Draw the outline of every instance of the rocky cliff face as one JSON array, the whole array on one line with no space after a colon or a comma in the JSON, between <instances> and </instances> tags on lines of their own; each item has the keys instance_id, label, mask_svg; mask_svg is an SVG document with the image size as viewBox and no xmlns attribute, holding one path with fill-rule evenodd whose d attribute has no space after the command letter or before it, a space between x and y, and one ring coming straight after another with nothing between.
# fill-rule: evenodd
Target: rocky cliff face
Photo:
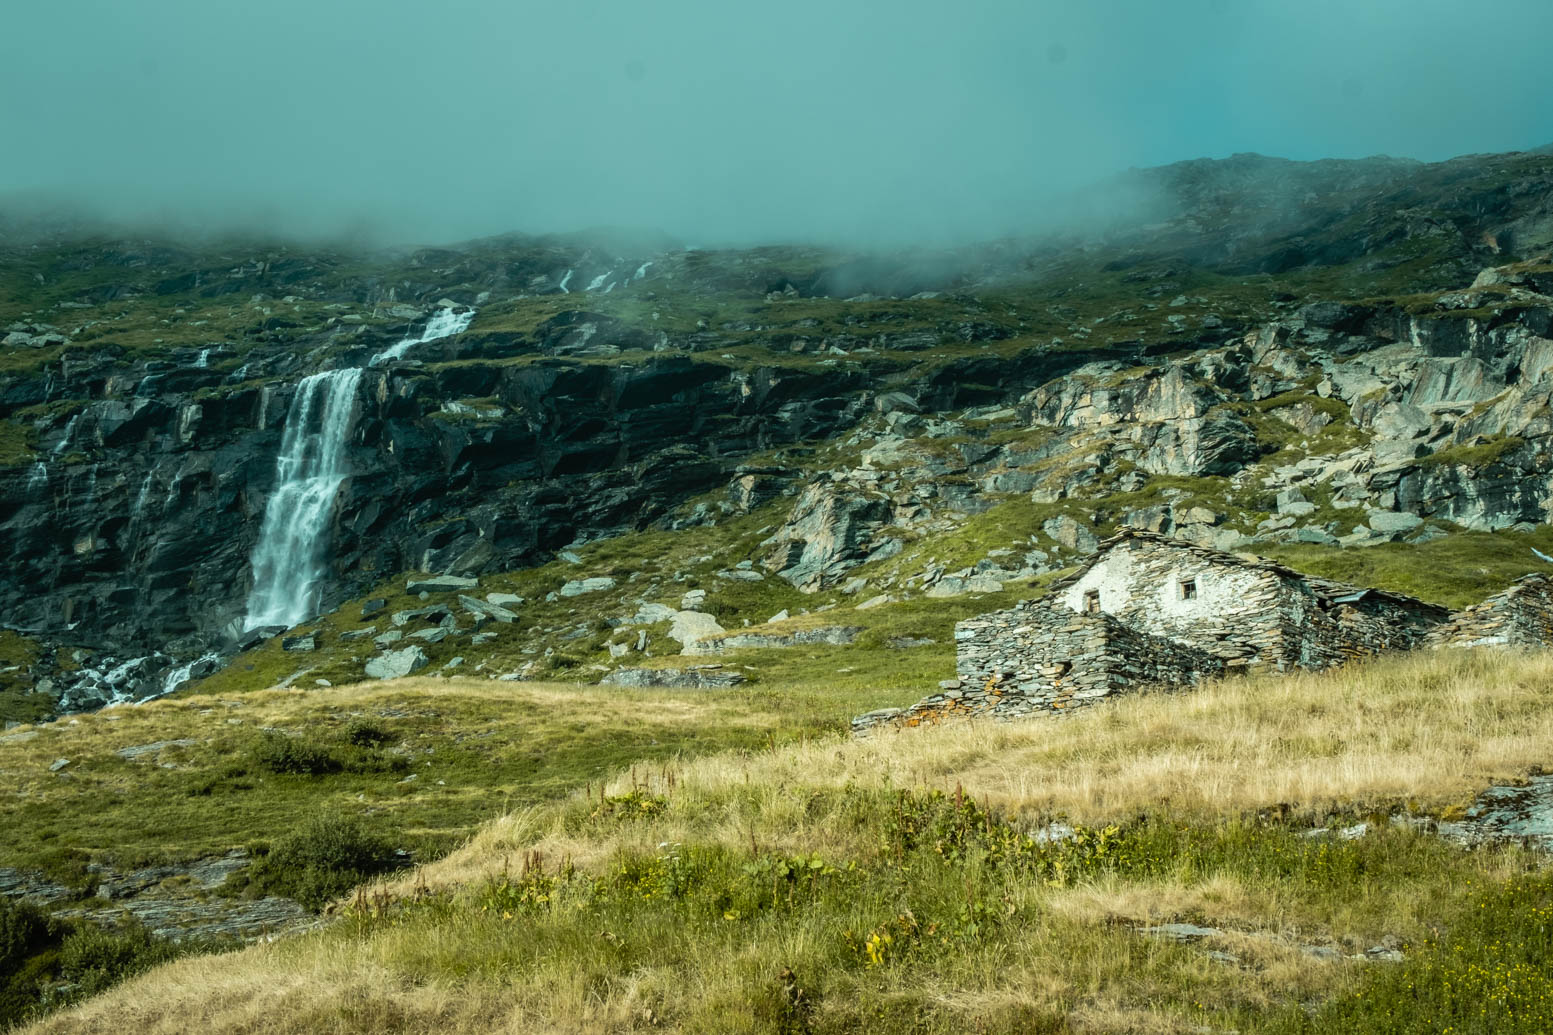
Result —
<instances>
[{"instance_id":1,"label":"rocky cliff face","mask_svg":"<svg viewBox=\"0 0 1553 1035\"><path fill-rule=\"evenodd\" d=\"M0 546L11 561L0 587L0 624L33 638L77 686L159 691L173 662L230 647L241 628L253 552L294 392L308 373L359 366L344 480L331 523L324 609L404 571L487 573L545 562L574 541L716 518L680 505L725 485L735 512L791 492L792 510L752 560L805 592L821 591L1010 499L1093 504L1043 515L1043 544L960 571L929 565L891 591L945 595L1058 566L1085 552L1105 528L1127 523L1229 549L1272 540L1359 546L1403 536L1546 522L1553 506L1549 403L1553 390L1553 266L1533 260L1492 267L1494 256L1553 236L1537 185L1553 175L1549 156L1494 156L1477 163L1292 166L1252 159L1156 170L1175 208L1153 237L1122 233L1096 255L1057 258L1049 243L924 260L864 260L799 249L691 253L664 243L511 238L373 259L274 250L245 257L127 242L1 244L13 310L0 370ZM468 331L386 355L440 313L474 309ZM1296 180L1306 201L1251 219ZM1397 199L1433 190L1438 210L1427 220Z\"/></svg>"}]
</instances>

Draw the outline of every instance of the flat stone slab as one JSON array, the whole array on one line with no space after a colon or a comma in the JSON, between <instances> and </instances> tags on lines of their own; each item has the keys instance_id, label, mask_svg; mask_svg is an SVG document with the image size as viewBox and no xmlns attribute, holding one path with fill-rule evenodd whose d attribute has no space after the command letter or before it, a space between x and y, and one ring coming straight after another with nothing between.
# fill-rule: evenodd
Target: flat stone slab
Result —
<instances>
[{"instance_id":1,"label":"flat stone slab","mask_svg":"<svg viewBox=\"0 0 1553 1035\"><path fill-rule=\"evenodd\" d=\"M569 581L563 585L559 591L560 597L573 597L585 594L607 590L615 587L615 579L604 576Z\"/></svg>"},{"instance_id":2,"label":"flat stone slab","mask_svg":"<svg viewBox=\"0 0 1553 1035\"><path fill-rule=\"evenodd\" d=\"M190 738L167 740L141 745L122 748L114 751L119 757L127 759L134 759L150 754L155 754L167 748L192 746L198 744L198 740Z\"/></svg>"},{"instance_id":3,"label":"flat stone slab","mask_svg":"<svg viewBox=\"0 0 1553 1035\"><path fill-rule=\"evenodd\" d=\"M680 689L713 689L737 686L745 681L744 674L716 667L668 668L660 669L638 668L619 669L603 678L602 684L630 687L646 687Z\"/></svg>"},{"instance_id":4,"label":"flat stone slab","mask_svg":"<svg viewBox=\"0 0 1553 1035\"><path fill-rule=\"evenodd\" d=\"M420 579L412 579L407 582L407 592L413 596L422 592L433 593L447 593L471 590L478 587L478 579L451 575L443 575Z\"/></svg>"}]
</instances>

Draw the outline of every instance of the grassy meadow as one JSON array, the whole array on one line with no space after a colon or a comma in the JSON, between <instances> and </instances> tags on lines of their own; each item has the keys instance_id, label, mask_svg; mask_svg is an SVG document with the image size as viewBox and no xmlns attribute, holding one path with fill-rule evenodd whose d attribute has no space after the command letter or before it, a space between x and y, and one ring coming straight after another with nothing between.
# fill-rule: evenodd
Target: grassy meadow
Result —
<instances>
[{"instance_id":1,"label":"grassy meadow","mask_svg":"<svg viewBox=\"0 0 1553 1035\"><path fill-rule=\"evenodd\" d=\"M1060 721L969 722L852 740L830 731L791 736L813 701L772 691L772 710L738 709L745 722L723 750L674 749L597 781L583 764L544 793L513 800L451 853L341 897L326 928L221 955L187 957L160 966L82 1005L43 1018L26 1031L546 1032L1544 1032L1553 1024L1553 879L1543 859L1516 846L1462 850L1425 829L1432 818L1458 816L1484 786L1537 773L1553 740L1553 656L1446 651L1386 658L1326 674L1266 675L1211 684L1191 693L1133 696ZM715 723L719 695L633 695L558 687L522 688L531 708L582 715L610 707L647 719L663 704ZM1203 930L1183 941L1146 927L1189 923ZM338 702L397 690L337 687ZM421 688L455 696L458 682Z\"/></svg>"}]
</instances>

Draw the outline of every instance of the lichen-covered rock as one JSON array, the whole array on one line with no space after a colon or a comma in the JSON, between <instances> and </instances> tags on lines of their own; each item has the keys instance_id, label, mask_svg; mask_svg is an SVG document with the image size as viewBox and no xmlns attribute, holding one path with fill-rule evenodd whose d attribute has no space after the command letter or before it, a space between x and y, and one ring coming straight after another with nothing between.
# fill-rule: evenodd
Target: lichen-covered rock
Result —
<instances>
[{"instance_id":1,"label":"lichen-covered rock","mask_svg":"<svg viewBox=\"0 0 1553 1035\"><path fill-rule=\"evenodd\" d=\"M766 567L801 590L811 592L835 583L850 568L862 562L869 552L871 535L889 519L891 508L889 500L861 495L828 482L810 484L800 495L787 521L765 544L774 547L766 562Z\"/></svg>"},{"instance_id":2,"label":"lichen-covered rock","mask_svg":"<svg viewBox=\"0 0 1553 1035\"><path fill-rule=\"evenodd\" d=\"M373 658L366 663L364 671L369 678L390 679L407 676L425 667L429 662L429 658L420 646L412 646L395 651L391 651Z\"/></svg>"}]
</instances>

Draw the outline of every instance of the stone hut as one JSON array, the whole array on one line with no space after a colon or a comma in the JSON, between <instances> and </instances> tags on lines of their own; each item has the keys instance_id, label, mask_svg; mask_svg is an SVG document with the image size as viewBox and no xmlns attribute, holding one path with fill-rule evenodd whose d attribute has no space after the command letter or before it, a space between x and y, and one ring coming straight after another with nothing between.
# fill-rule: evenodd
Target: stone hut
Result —
<instances>
[{"instance_id":1,"label":"stone hut","mask_svg":"<svg viewBox=\"0 0 1553 1035\"><path fill-rule=\"evenodd\" d=\"M1315 578L1274 563L1223 552L1149 532L1128 529L1102 542L1096 554L1079 570L1056 585L1046 597L956 624L957 678L910 709L877 711L853 720L856 732L884 723L917 725L960 713L990 712L1002 718L1066 710L1135 688L1184 686L1227 671L1321 669L1361 656L1418 646L1452 617L1445 608L1403 595Z\"/></svg>"},{"instance_id":2,"label":"stone hut","mask_svg":"<svg viewBox=\"0 0 1553 1035\"><path fill-rule=\"evenodd\" d=\"M1505 591L1457 613L1430 635L1428 644L1438 647L1537 646L1553 643L1553 579L1539 573L1525 575Z\"/></svg>"}]
</instances>

